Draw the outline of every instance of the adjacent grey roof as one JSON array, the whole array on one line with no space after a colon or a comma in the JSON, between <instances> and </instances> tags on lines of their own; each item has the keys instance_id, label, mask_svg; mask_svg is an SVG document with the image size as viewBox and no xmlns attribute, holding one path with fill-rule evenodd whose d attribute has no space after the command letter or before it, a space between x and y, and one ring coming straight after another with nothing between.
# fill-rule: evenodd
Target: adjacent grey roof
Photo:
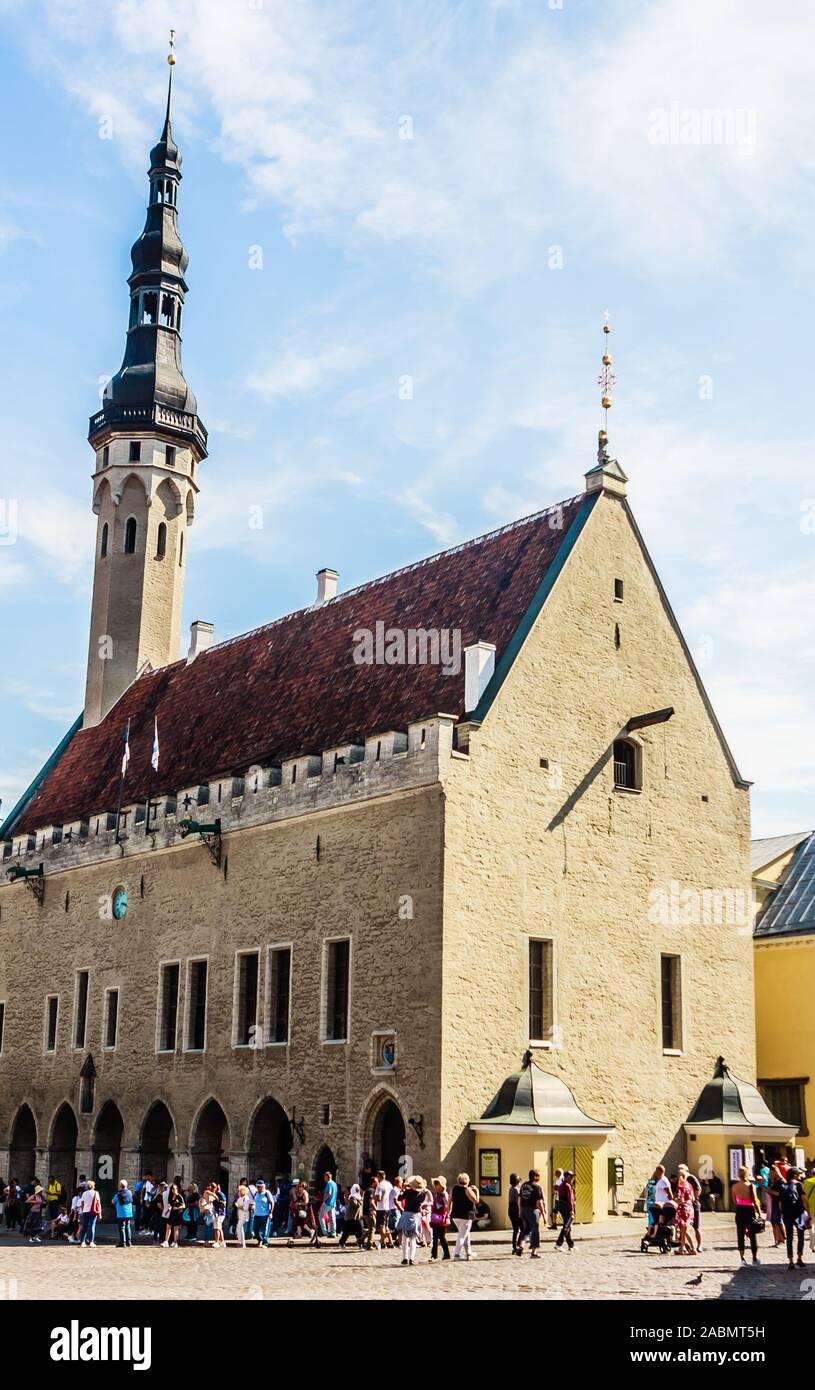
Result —
<instances>
[{"instance_id":1,"label":"adjacent grey roof","mask_svg":"<svg viewBox=\"0 0 815 1390\"><path fill-rule=\"evenodd\" d=\"M613 1126L592 1119L580 1110L570 1089L560 1078L545 1072L527 1054L520 1070L507 1077L480 1119L488 1123L548 1130L609 1132Z\"/></svg>"},{"instance_id":2,"label":"adjacent grey roof","mask_svg":"<svg viewBox=\"0 0 815 1390\"><path fill-rule=\"evenodd\" d=\"M780 886L770 899L754 930L754 938L815 934L815 831L807 836L799 846L782 879Z\"/></svg>"},{"instance_id":3,"label":"adjacent grey roof","mask_svg":"<svg viewBox=\"0 0 815 1390\"><path fill-rule=\"evenodd\" d=\"M750 849L751 859L751 869L753 873L766 866L785 853L794 848L807 838L810 832L805 831L779 836L752 840Z\"/></svg>"},{"instance_id":4,"label":"adjacent grey roof","mask_svg":"<svg viewBox=\"0 0 815 1390\"><path fill-rule=\"evenodd\" d=\"M734 1076L727 1067L723 1058L719 1056L713 1078L705 1085L685 1124L698 1127L723 1125L741 1127L753 1127L763 1132L778 1129L790 1130L790 1126L773 1115L756 1087Z\"/></svg>"}]
</instances>

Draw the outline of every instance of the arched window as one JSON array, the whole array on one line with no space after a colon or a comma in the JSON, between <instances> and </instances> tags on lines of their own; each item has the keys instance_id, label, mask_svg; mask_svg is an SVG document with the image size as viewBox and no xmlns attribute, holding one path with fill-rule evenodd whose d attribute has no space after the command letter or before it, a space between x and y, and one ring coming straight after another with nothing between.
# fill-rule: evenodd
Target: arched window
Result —
<instances>
[{"instance_id":1,"label":"arched window","mask_svg":"<svg viewBox=\"0 0 815 1390\"><path fill-rule=\"evenodd\" d=\"M167 528L166 523L162 522L158 526L157 540L156 559L165 559L167 542Z\"/></svg>"},{"instance_id":2,"label":"arched window","mask_svg":"<svg viewBox=\"0 0 815 1390\"><path fill-rule=\"evenodd\" d=\"M626 739L621 739L614 742L613 749L614 786L619 789L634 790L641 790L641 761L640 752L636 744Z\"/></svg>"},{"instance_id":3,"label":"arched window","mask_svg":"<svg viewBox=\"0 0 815 1390\"><path fill-rule=\"evenodd\" d=\"M107 555L108 549L109 527L107 522L102 526L101 541L101 547L100 552L101 558L105 558Z\"/></svg>"},{"instance_id":4,"label":"arched window","mask_svg":"<svg viewBox=\"0 0 815 1390\"><path fill-rule=\"evenodd\" d=\"M126 521L124 551L127 554L134 554L136 549L137 523L135 517L131 517Z\"/></svg>"}]
</instances>

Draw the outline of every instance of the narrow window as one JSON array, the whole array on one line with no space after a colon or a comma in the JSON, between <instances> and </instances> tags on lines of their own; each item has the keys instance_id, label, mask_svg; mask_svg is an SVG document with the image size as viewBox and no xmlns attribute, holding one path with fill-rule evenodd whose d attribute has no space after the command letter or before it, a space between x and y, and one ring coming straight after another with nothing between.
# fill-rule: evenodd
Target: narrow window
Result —
<instances>
[{"instance_id":1,"label":"narrow window","mask_svg":"<svg viewBox=\"0 0 815 1390\"><path fill-rule=\"evenodd\" d=\"M106 992L106 1003L104 1037L104 1047L109 1050L116 1049L118 1030L119 993L118 989L111 989Z\"/></svg>"},{"instance_id":2,"label":"narrow window","mask_svg":"<svg viewBox=\"0 0 815 1390\"><path fill-rule=\"evenodd\" d=\"M348 1036L348 1008L349 986L350 940L346 939L328 942L327 955L326 994L326 1020L325 1039L329 1041L346 1041Z\"/></svg>"},{"instance_id":3,"label":"narrow window","mask_svg":"<svg viewBox=\"0 0 815 1390\"><path fill-rule=\"evenodd\" d=\"M129 458L130 462L139 462L141 458L141 441L130 441L129 450Z\"/></svg>"},{"instance_id":4,"label":"narrow window","mask_svg":"<svg viewBox=\"0 0 815 1390\"><path fill-rule=\"evenodd\" d=\"M289 1039L289 1009L291 966L291 948L275 948L270 951L269 962L269 975L267 1009L267 1043L287 1043Z\"/></svg>"},{"instance_id":5,"label":"narrow window","mask_svg":"<svg viewBox=\"0 0 815 1390\"><path fill-rule=\"evenodd\" d=\"M549 940L529 940L529 1039L541 1042L551 1042L553 1031L553 942Z\"/></svg>"},{"instance_id":6,"label":"narrow window","mask_svg":"<svg viewBox=\"0 0 815 1390\"><path fill-rule=\"evenodd\" d=\"M107 468L109 464L109 446L104 446L103 451L103 455L102 464L103 468Z\"/></svg>"},{"instance_id":7,"label":"narrow window","mask_svg":"<svg viewBox=\"0 0 815 1390\"><path fill-rule=\"evenodd\" d=\"M167 445L165 449L165 460L168 468L172 468L175 466L176 450L175 446Z\"/></svg>"},{"instance_id":8,"label":"narrow window","mask_svg":"<svg viewBox=\"0 0 815 1390\"><path fill-rule=\"evenodd\" d=\"M259 965L259 957L257 951L238 955L237 997L237 1011L235 1041L237 1046L248 1046L254 1042L257 1017Z\"/></svg>"},{"instance_id":9,"label":"narrow window","mask_svg":"<svg viewBox=\"0 0 815 1390\"><path fill-rule=\"evenodd\" d=\"M0 1002L0 1054L3 1050L4 1032L5 1006L5 1002Z\"/></svg>"},{"instance_id":10,"label":"narrow window","mask_svg":"<svg viewBox=\"0 0 815 1390\"><path fill-rule=\"evenodd\" d=\"M208 965L207 960L193 960L189 966L189 995L186 1048L190 1051L201 1051L205 1050Z\"/></svg>"},{"instance_id":11,"label":"narrow window","mask_svg":"<svg viewBox=\"0 0 815 1390\"><path fill-rule=\"evenodd\" d=\"M661 958L661 997L662 1041L663 1051L681 1051L682 1044L681 957L664 954Z\"/></svg>"},{"instance_id":12,"label":"narrow window","mask_svg":"<svg viewBox=\"0 0 815 1390\"><path fill-rule=\"evenodd\" d=\"M183 562L184 546L184 534L182 530L179 542L179 566L181 566Z\"/></svg>"},{"instance_id":13,"label":"narrow window","mask_svg":"<svg viewBox=\"0 0 815 1390\"><path fill-rule=\"evenodd\" d=\"M92 1114L94 1107L95 1079L95 1073L92 1069L86 1072L83 1066L83 1070L80 1074L81 1079L80 1088L80 1111L84 1114Z\"/></svg>"},{"instance_id":14,"label":"narrow window","mask_svg":"<svg viewBox=\"0 0 815 1390\"><path fill-rule=\"evenodd\" d=\"M45 1051L50 1054L56 1051L58 1015L58 996L48 996L46 1003L46 1034Z\"/></svg>"},{"instance_id":15,"label":"narrow window","mask_svg":"<svg viewBox=\"0 0 815 1390\"><path fill-rule=\"evenodd\" d=\"M164 559L166 554L167 534L167 530L166 523L162 522L158 526L156 557L158 559Z\"/></svg>"},{"instance_id":16,"label":"narrow window","mask_svg":"<svg viewBox=\"0 0 815 1390\"><path fill-rule=\"evenodd\" d=\"M101 543L101 548L100 552L101 558L107 557L108 547L109 528L108 523L104 523L102 530Z\"/></svg>"},{"instance_id":17,"label":"narrow window","mask_svg":"<svg viewBox=\"0 0 815 1390\"><path fill-rule=\"evenodd\" d=\"M176 1037L179 991L179 965L177 962L161 966L161 973L159 1003L159 1052L174 1052L176 1047Z\"/></svg>"},{"instance_id":18,"label":"narrow window","mask_svg":"<svg viewBox=\"0 0 815 1390\"><path fill-rule=\"evenodd\" d=\"M620 578L615 578L614 583L614 600L622 603L624 594L624 581Z\"/></svg>"},{"instance_id":19,"label":"narrow window","mask_svg":"<svg viewBox=\"0 0 815 1390\"><path fill-rule=\"evenodd\" d=\"M155 325L158 319L158 296L157 292L144 292L142 299L142 313L141 320L142 324Z\"/></svg>"},{"instance_id":20,"label":"narrow window","mask_svg":"<svg viewBox=\"0 0 815 1390\"><path fill-rule=\"evenodd\" d=\"M137 523L135 517L129 517L126 523L125 532L124 552L127 554L134 554L136 549L137 527Z\"/></svg>"},{"instance_id":21,"label":"narrow window","mask_svg":"<svg viewBox=\"0 0 815 1390\"><path fill-rule=\"evenodd\" d=\"M75 1015L74 1038L74 1047L80 1049L85 1046L86 1036L87 1012L89 984L89 971L79 971L76 977Z\"/></svg>"},{"instance_id":22,"label":"narrow window","mask_svg":"<svg viewBox=\"0 0 815 1390\"><path fill-rule=\"evenodd\" d=\"M637 761L637 753L633 744L626 740L616 740L613 746L614 784L615 788L634 789L639 788Z\"/></svg>"}]
</instances>

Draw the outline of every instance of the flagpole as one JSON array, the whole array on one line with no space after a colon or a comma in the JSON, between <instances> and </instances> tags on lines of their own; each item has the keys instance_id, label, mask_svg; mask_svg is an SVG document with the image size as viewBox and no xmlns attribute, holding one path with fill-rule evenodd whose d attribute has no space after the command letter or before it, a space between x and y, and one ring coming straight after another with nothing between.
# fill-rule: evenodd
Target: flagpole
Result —
<instances>
[{"instance_id":1,"label":"flagpole","mask_svg":"<svg viewBox=\"0 0 815 1390\"><path fill-rule=\"evenodd\" d=\"M115 843L120 843L120 819L124 785L129 751L129 739L130 719L128 719L126 728L125 745L125 755L123 756L116 817L116 826Z\"/></svg>"}]
</instances>

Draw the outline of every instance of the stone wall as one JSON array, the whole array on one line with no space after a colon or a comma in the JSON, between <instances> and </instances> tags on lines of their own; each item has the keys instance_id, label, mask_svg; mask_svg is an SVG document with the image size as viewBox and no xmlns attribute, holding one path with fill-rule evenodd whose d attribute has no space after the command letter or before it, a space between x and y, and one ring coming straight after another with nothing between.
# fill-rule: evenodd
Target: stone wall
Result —
<instances>
[{"instance_id":1,"label":"stone wall","mask_svg":"<svg viewBox=\"0 0 815 1390\"><path fill-rule=\"evenodd\" d=\"M445 779L444 1034L442 1144L447 1171L473 1163L466 1123L482 1113L504 1076L517 1068L527 1044L527 940L536 934L554 940L555 1032L551 1048L535 1053L540 1065L564 1078L589 1116L616 1125L608 1150L626 1159L625 1200L634 1200L657 1160L679 1161L683 1148L682 1124L721 1052L738 1075L755 1078L751 922L686 923L651 921L660 894L688 890L687 915L695 915L693 890L725 891L724 916L733 901L748 903L749 808L747 791L737 785L621 502L602 496L484 723L470 738L470 760L451 760ZM613 790L609 744L631 716L668 707L676 709L671 721L640 731L644 783L640 793ZM680 1055L664 1055L660 1027L660 953L682 957L684 1037ZM614 578L624 579L623 602L614 602Z\"/></svg>"}]
</instances>

